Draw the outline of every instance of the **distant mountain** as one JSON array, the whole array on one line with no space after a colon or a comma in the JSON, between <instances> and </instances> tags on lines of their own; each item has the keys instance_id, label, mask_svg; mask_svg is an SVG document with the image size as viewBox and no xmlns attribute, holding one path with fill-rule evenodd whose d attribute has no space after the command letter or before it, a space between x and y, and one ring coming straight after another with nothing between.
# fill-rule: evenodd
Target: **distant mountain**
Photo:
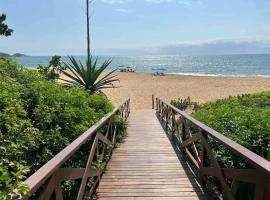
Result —
<instances>
[{"instance_id":1,"label":"distant mountain","mask_svg":"<svg viewBox=\"0 0 270 200\"><path fill-rule=\"evenodd\" d=\"M16 57L22 57L29 56L24 54L18 53L16 53L11 56Z\"/></svg>"},{"instance_id":2,"label":"distant mountain","mask_svg":"<svg viewBox=\"0 0 270 200\"><path fill-rule=\"evenodd\" d=\"M10 56L10 55L6 53L0 52L0 57L6 57Z\"/></svg>"}]
</instances>

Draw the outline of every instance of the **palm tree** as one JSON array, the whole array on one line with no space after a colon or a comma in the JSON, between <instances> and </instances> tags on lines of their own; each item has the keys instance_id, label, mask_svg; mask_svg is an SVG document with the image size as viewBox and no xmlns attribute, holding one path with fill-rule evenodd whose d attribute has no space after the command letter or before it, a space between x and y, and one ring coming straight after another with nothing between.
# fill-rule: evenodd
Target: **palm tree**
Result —
<instances>
[{"instance_id":1,"label":"palm tree","mask_svg":"<svg viewBox=\"0 0 270 200\"><path fill-rule=\"evenodd\" d=\"M90 50L90 29L89 4L89 0L86 0L87 18L87 58L86 65L84 65L79 61L78 61L72 56L69 57L69 62L65 63L64 64L67 71L61 72L68 78L66 79L59 78L64 81L66 85L79 87L83 88L91 93L97 92L102 89L109 88L115 88L113 83L120 80L116 78L116 75L113 75L116 70L110 72L102 77L100 77L102 73L111 64L112 60L105 60L99 67L97 64L99 59L93 59Z\"/></svg>"},{"instance_id":2,"label":"palm tree","mask_svg":"<svg viewBox=\"0 0 270 200\"><path fill-rule=\"evenodd\" d=\"M113 73L117 70L114 70L105 75L101 78L99 78L106 68L111 64L112 60L107 60L104 62L98 67L97 65L98 59L93 59L92 55L91 57L90 55L90 60L88 60L85 67L80 61L78 62L73 56L69 57L70 63L64 63L65 67L69 70L61 72L69 79L65 79L59 78L64 81L65 81L65 84L70 86L76 86L84 89L90 92L90 93L94 93L103 89L110 88L115 88L115 87L112 82L118 81L120 80L115 77L118 75L113 75Z\"/></svg>"}]
</instances>

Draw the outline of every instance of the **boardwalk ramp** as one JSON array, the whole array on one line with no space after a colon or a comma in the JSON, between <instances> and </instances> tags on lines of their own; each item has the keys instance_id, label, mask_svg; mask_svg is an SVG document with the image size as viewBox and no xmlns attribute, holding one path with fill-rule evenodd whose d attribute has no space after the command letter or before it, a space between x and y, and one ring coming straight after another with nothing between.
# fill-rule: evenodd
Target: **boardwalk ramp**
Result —
<instances>
[{"instance_id":1,"label":"boardwalk ramp","mask_svg":"<svg viewBox=\"0 0 270 200\"><path fill-rule=\"evenodd\" d=\"M195 119L191 116L159 98L152 96L152 106L155 110L131 112L130 118L130 99L126 100L82 134L23 182L29 187L29 191L23 196L17 199L23 200L32 199L54 199L58 200L69 199L100 199L121 200L126 199L157 200L210 199L210 196L216 199L226 199L231 200L248 198L240 197L243 195L255 200L268 200L270 195L270 162L211 128ZM222 164L222 160L216 156L218 152L216 148L212 148L211 142L218 144L220 149L226 149L234 155L248 163L246 167L226 166ZM79 152L84 145L89 145L89 154L85 166L76 164L72 167L65 167L66 162ZM116 139L121 130L114 120L116 115L125 121L129 119L128 136L112 153L113 148L116 144ZM64 181L74 182L72 197L67 197L63 190ZM254 189L245 190L245 193L241 192L243 187L237 186L238 182L244 183L245 189L247 184ZM96 162L108 163L106 169L96 167ZM106 149L106 156L101 156ZM209 193L202 189L202 185Z\"/></svg>"},{"instance_id":2,"label":"boardwalk ramp","mask_svg":"<svg viewBox=\"0 0 270 200\"><path fill-rule=\"evenodd\" d=\"M186 160L176 153L153 110L143 111L132 112L129 119L128 136L122 144L115 150L97 189L97 197L104 200L141 199L173 199L208 199L207 195L202 189L195 175Z\"/></svg>"}]
</instances>

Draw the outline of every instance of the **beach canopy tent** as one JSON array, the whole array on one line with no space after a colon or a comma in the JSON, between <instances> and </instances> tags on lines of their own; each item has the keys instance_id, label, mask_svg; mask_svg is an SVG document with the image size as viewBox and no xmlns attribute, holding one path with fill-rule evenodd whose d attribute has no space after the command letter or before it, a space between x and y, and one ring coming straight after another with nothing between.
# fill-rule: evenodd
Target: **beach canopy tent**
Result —
<instances>
[{"instance_id":1,"label":"beach canopy tent","mask_svg":"<svg viewBox=\"0 0 270 200\"><path fill-rule=\"evenodd\" d=\"M120 66L119 69L120 67L120 72L135 72L135 67L126 66L128 67L124 66Z\"/></svg>"}]
</instances>

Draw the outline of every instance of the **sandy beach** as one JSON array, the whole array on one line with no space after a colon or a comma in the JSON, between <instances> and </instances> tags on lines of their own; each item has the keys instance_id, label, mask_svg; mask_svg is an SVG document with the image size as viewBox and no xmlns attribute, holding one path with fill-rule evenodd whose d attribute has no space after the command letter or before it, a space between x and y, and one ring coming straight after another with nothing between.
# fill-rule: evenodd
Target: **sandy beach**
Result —
<instances>
[{"instance_id":1,"label":"sandy beach","mask_svg":"<svg viewBox=\"0 0 270 200\"><path fill-rule=\"evenodd\" d=\"M245 93L250 93L262 91L270 91L270 78L262 77L219 77L197 76L165 75L167 76L153 76L152 74L142 73L129 73L119 72L118 77L121 81L116 85L120 88L103 90L115 106L120 103L126 98L131 97L131 108L135 110L146 109L151 109L151 98L152 94L160 97L169 102L171 99L191 97L192 101L202 102L200 103L207 101Z\"/></svg>"}]
</instances>

